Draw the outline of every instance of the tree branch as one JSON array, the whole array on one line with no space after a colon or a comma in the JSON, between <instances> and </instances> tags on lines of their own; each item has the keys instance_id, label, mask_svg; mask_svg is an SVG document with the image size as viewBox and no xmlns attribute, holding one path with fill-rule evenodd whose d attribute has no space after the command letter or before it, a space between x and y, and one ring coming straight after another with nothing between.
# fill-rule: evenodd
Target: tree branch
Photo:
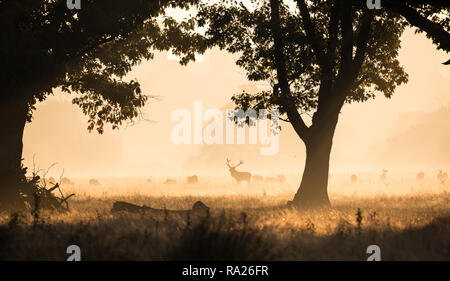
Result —
<instances>
[{"instance_id":1,"label":"tree branch","mask_svg":"<svg viewBox=\"0 0 450 281\"><path fill-rule=\"evenodd\" d=\"M373 11L367 9L364 13L360 26L358 29L358 35L356 43L356 52L355 57L352 64L351 79L354 80L357 76L360 71L365 59L366 54L371 31L371 25L374 15Z\"/></svg>"},{"instance_id":2,"label":"tree branch","mask_svg":"<svg viewBox=\"0 0 450 281\"><path fill-rule=\"evenodd\" d=\"M431 5L435 7L448 7L449 5L449 4L448 0L405 0L403 1L407 4L414 5Z\"/></svg>"},{"instance_id":3,"label":"tree branch","mask_svg":"<svg viewBox=\"0 0 450 281\"><path fill-rule=\"evenodd\" d=\"M287 78L287 73L283 51L284 47L282 38L280 17L279 12L279 0L270 0L271 10L271 15L272 33L274 41L275 57L278 84L273 87L276 95L279 87L281 91L283 107L285 108L288 118L294 129L301 139L306 142L309 138L309 129L304 122L295 105L292 101L293 100Z\"/></svg>"},{"instance_id":4,"label":"tree branch","mask_svg":"<svg viewBox=\"0 0 450 281\"><path fill-rule=\"evenodd\" d=\"M327 66L329 69L327 70L328 74L326 75L332 76L332 74L335 64L337 41L338 28L339 24L340 10L340 5L336 2L335 1L332 7L329 26L328 28L329 32L329 38L327 44L327 62L328 60ZM329 77L330 79L331 81L331 77Z\"/></svg>"},{"instance_id":5,"label":"tree branch","mask_svg":"<svg viewBox=\"0 0 450 281\"><path fill-rule=\"evenodd\" d=\"M401 15L413 26L417 27L425 32L433 39L434 43L444 50L448 52L450 51L450 33L445 30L441 25L430 20L423 16L418 12L404 3L401 3L400 1L384 0L383 5L392 11L397 13ZM422 0L424 1L407 1L410 2L430 2L426 4L434 5L432 4L436 2L436 5L442 2L440 1L431 1ZM448 0L446 5L448 7Z\"/></svg>"},{"instance_id":6,"label":"tree branch","mask_svg":"<svg viewBox=\"0 0 450 281\"><path fill-rule=\"evenodd\" d=\"M305 30L308 42L310 46L311 46L321 68L325 68L326 63L325 55L323 51L323 44L320 39L316 35L316 30L314 25L311 20L310 14L307 6L304 0L297 0L297 4L301 14L303 26Z\"/></svg>"},{"instance_id":7,"label":"tree branch","mask_svg":"<svg viewBox=\"0 0 450 281\"><path fill-rule=\"evenodd\" d=\"M342 9L341 16L342 41L341 52L341 60L339 73L343 73L347 72L350 67L352 63L353 57L353 31L352 8L352 1L343 0L341 5Z\"/></svg>"}]
</instances>

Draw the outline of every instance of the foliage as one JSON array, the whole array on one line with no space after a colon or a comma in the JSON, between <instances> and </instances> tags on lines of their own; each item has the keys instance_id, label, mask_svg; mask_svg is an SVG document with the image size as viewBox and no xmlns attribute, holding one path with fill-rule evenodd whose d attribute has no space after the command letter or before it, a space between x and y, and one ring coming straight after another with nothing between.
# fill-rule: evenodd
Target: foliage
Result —
<instances>
[{"instance_id":1,"label":"foliage","mask_svg":"<svg viewBox=\"0 0 450 281\"><path fill-rule=\"evenodd\" d=\"M276 61L274 51L274 43L271 22L271 9L268 1L253 3L254 7L246 7L239 1L222 1L214 5L203 4L199 12L199 25L208 27L206 34L208 47L217 46L230 52L241 54L236 64L246 70L248 79L254 81L269 81L270 90L265 90L255 95L244 92L233 97L233 101L238 105L244 108L279 108L281 113L285 113L280 97L272 88L277 84ZM363 102L379 93L384 94L387 98L393 95L395 87L407 81L407 75L396 58L400 47L400 37L404 29L405 22L387 10L380 10L376 15L370 29L372 33L368 43L366 58L357 77L346 98L347 102ZM318 108L319 91L323 78L324 70L317 59L307 37L300 14L298 9L282 3L280 5L281 31L286 59L287 77L292 95L289 102L294 104L302 112L312 112ZM336 36L337 40L336 47L333 52L334 59L331 63L333 67L331 80L335 83L341 71L351 71L347 68L340 71L339 66L342 60L340 49L344 43L341 29L335 30L330 30L330 21L336 1L317 1L309 3L309 11L312 16L318 37L324 41ZM363 21L364 9L354 8L352 12L352 21L356 39L359 35L359 23Z\"/></svg>"},{"instance_id":2,"label":"foliage","mask_svg":"<svg viewBox=\"0 0 450 281\"><path fill-rule=\"evenodd\" d=\"M0 57L2 64L0 72L0 101L11 98L24 101L29 109L27 120L31 121L35 102L42 101L59 86L65 92L78 94L73 100L89 118L89 131L96 127L98 132L102 134L104 123L111 123L115 129L125 120L131 120L139 116L139 110L149 97L143 94L137 81L124 81L124 77L132 68L143 60L152 59L154 50L167 50L172 49L183 56L182 64L194 58L194 52L203 50L201 36L192 33L192 21L176 22L164 18L164 9L168 7L186 9L197 0L179 1L168 0L157 1L129 0L131 1L84 0L82 10L69 10L66 6L66 1L50 0L41 1L23 0L2 0L0 4L0 23L2 27Z\"/></svg>"}]
</instances>

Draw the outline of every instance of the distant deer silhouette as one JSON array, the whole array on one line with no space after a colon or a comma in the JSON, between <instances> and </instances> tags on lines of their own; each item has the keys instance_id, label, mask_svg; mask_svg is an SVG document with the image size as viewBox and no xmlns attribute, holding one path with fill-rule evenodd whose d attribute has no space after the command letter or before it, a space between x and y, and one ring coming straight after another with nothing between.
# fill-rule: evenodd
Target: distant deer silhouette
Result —
<instances>
[{"instance_id":1,"label":"distant deer silhouette","mask_svg":"<svg viewBox=\"0 0 450 281\"><path fill-rule=\"evenodd\" d=\"M198 176L196 175L191 175L193 176L189 176L185 179L187 180L187 184L194 184L198 183Z\"/></svg>"},{"instance_id":2,"label":"distant deer silhouette","mask_svg":"<svg viewBox=\"0 0 450 281\"><path fill-rule=\"evenodd\" d=\"M439 170L438 175L437 173L437 178L443 186L445 184L448 178L448 174L447 173L442 171L443 170Z\"/></svg>"},{"instance_id":3,"label":"distant deer silhouette","mask_svg":"<svg viewBox=\"0 0 450 281\"><path fill-rule=\"evenodd\" d=\"M425 177L425 173L423 172L419 172L418 174L417 172L416 179L416 180L420 181L424 179Z\"/></svg>"},{"instance_id":4,"label":"distant deer silhouette","mask_svg":"<svg viewBox=\"0 0 450 281\"><path fill-rule=\"evenodd\" d=\"M284 175L279 175L278 174L277 179L282 185L284 183L286 178L285 177Z\"/></svg>"},{"instance_id":5,"label":"distant deer silhouette","mask_svg":"<svg viewBox=\"0 0 450 281\"><path fill-rule=\"evenodd\" d=\"M276 177L266 177L266 182L272 183L276 183L278 181Z\"/></svg>"},{"instance_id":6,"label":"distant deer silhouette","mask_svg":"<svg viewBox=\"0 0 450 281\"><path fill-rule=\"evenodd\" d=\"M279 183L283 184L285 181L285 176L283 175L277 175L279 176L266 177L265 181L271 183Z\"/></svg>"},{"instance_id":7,"label":"distant deer silhouette","mask_svg":"<svg viewBox=\"0 0 450 281\"><path fill-rule=\"evenodd\" d=\"M264 182L264 177L259 175L253 175L252 178L254 182Z\"/></svg>"},{"instance_id":8,"label":"distant deer silhouette","mask_svg":"<svg viewBox=\"0 0 450 281\"><path fill-rule=\"evenodd\" d=\"M382 174L380 176L380 180L382 181L386 181L387 179L387 174L388 170L384 169L382 169Z\"/></svg>"},{"instance_id":9,"label":"distant deer silhouette","mask_svg":"<svg viewBox=\"0 0 450 281\"><path fill-rule=\"evenodd\" d=\"M100 184L100 182L96 179L90 179L89 182L90 186L91 185L99 186Z\"/></svg>"},{"instance_id":10,"label":"distant deer silhouette","mask_svg":"<svg viewBox=\"0 0 450 281\"><path fill-rule=\"evenodd\" d=\"M353 183L355 183L359 180L358 179L357 175L353 174L351 176L351 182Z\"/></svg>"},{"instance_id":11,"label":"distant deer silhouette","mask_svg":"<svg viewBox=\"0 0 450 281\"><path fill-rule=\"evenodd\" d=\"M243 163L242 159L238 164L233 166L230 162L230 161L227 157L226 165L228 166L231 176L240 184L241 181L245 181L248 183L250 183L251 177L251 173L247 172L242 172L236 171L236 168L242 164L244 164Z\"/></svg>"},{"instance_id":12,"label":"distant deer silhouette","mask_svg":"<svg viewBox=\"0 0 450 281\"><path fill-rule=\"evenodd\" d=\"M169 185L171 184L175 184L176 182L176 180L175 179L167 178L165 182L163 183Z\"/></svg>"},{"instance_id":13,"label":"distant deer silhouette","mask_svg":"<svg viewBox=\"0 0 450 281\"><path fill-rule=\"evenodd\" d=\"M61 185L69 185L73 186L74 184L69 178L65 177L64 176L61 180Z\"/></svg>"}]
</instances>

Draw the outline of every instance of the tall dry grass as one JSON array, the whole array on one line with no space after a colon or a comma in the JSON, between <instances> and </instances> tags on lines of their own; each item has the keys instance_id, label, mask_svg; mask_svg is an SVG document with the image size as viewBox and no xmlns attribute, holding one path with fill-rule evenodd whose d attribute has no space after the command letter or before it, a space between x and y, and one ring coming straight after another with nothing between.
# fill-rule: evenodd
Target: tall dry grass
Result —
<instances>
[{"instance_id":1,"label":"tall dry grass","mask_svg":"<svg viewBox=\"0 0 450 281\"><path fill-rule=\"evenodd\" d=\"M330 178L330 197L334 208L325 212L299 212L284 207L287 200L291 199L297 185L295 176L289 177L285 184L234 185L227 179L201 178L198 185L186 185L180 177L177 184L168 186L163 184L164 178L154 178L150 184L144 179L99 179L101 186L92 187L87 184L87 180L79 179L74 187L65 187L66 192L74 192L78 194L71 202L71 211L63 214L42 211L37 218L27 213L12 214L0 213L0 260L66 260L66 247L73 244L80 245L83 260L325 260L367 260L366 248L373 243L381 247L381 260L450 260L450 196L448 186L439 186L432 177L420 182L401 176L390 178L388 182L380 182L375 175L362 177L357 183L351 183L349 175L335 175ZM211 208L211 216L205 219L157 217L149 215L113 215L109 212L115 200L120 200L156 208L179 209L190 209L194 201L201 200Z\"/></svg>"}]
</instances>

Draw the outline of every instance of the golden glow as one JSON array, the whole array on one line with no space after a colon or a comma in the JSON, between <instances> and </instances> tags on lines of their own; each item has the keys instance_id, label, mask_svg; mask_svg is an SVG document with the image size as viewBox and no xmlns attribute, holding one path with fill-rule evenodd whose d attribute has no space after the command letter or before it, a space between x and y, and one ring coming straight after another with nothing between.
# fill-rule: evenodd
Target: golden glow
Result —
<instances>
[{"instance_id":1,"label":"golden glow","mask_svg":"<svg viewBox=\"0 0 450 281\"><path fill-rule=\"evenodd\" d=\"M175 123L170 121L170 114L174 109L183 108L193 111L194 100L201 100L205 108L223 108L230 105L230 96L245 89L250 91L265 87L265 83L251 83L246 80L245 72L234 64L237 56L213 48L196 61L183 68L167 53L157 53L154 60L138 65L127 77L135 78L141 83L144 93L159 97L150 101L144 109L145 116L149 121L141 121L131 126L122 126L118 132L107 129L103 135L86 132L87 121L79 109L71 104L70 97L55 90L56 94L37 106L33 122L25 127L24 150L25 165L32 169L33 154L38 168L46 168L55 162L59 163L50 171L49 176L58 177L64 168L65 177L163 177L170 176L182 178L191 174L229 176L224 160L228 157L234 161L244 160L241 170L264 175L276 174L281 172L294 175L293 181L299 180L304 163L304 146L288 124L282 123L279 154L272 156L260 156L258 145L176 145L171 143L170 134ZM344 106L336 132L331 159L331 172L348 174L369 172L377 174L383 167L395 172L423 170L435 174L437 168L448 169L450 165L450 149L445 141L439 144L438 139L450 139L450 126L448 122L450 115L450 92L449 87L450 67L440 64L448 59L448 55L440 51L423 35L416 35L409 29L403 36L400 61L410 76L409 83L398 88L391 100L380 96L369 102ZM431 129L423 131L426 126L420 124L436 119Z\"/></svg>"}]
</instances>

